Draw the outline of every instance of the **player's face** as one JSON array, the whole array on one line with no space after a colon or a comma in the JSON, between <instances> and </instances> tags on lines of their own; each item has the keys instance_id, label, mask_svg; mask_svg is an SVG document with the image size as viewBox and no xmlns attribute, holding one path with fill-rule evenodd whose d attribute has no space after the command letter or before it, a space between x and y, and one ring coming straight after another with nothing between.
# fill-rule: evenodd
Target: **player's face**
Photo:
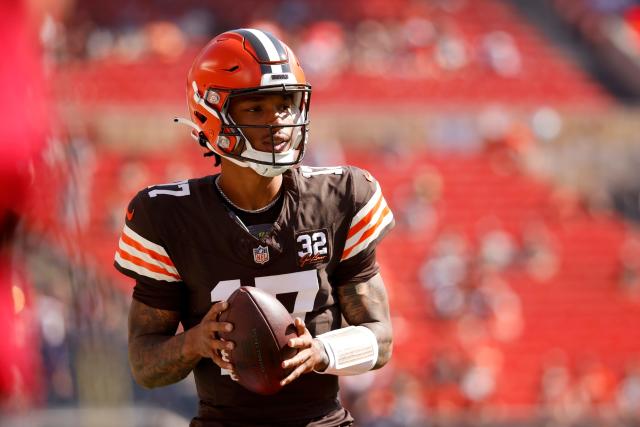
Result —
<instances>
[{"instance_id":1,"label":"player's face","mask_svg":"<svg viewBox=\"0 0 640 427\"><path fill-rule=\"evenodd\" d=\"M230 115L237 125L271 125L275 127L271 129L267 128L243 128L242 131L256 150L270 152L275 148L275 152L282 152L288 150L291 144L292 127L276 127L279 125L290 125L295 123L297 111L293 101L293 94L263 94L259 95L250 95L233 98L230 103L229 108ZM273 134L273 147L271 134Z\"/></svg>"}]
</instances>

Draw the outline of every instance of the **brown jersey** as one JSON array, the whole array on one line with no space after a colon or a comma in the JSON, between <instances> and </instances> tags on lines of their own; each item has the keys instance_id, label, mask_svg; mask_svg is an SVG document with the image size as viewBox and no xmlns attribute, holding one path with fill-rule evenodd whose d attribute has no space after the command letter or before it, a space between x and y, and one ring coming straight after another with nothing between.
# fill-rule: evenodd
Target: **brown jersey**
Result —
<instances>
[{"instance_id":1,"label":"brown jersey","mask_svg":"<svg viewBox=\"0 0 640 427\"><path fill-rule=\"evenodd\" d=\"M159 309L180 311L184 328L188 329L199 323L214 301L224 300L241 285L257 286L275 295L292 314L302 317L313 336L344 326L336 296L336 288L345 284L366 281L378 272L375 256L375 246L394 225L394 220L376 180L366 171L353 167L314 168L301 166L283 174L283 198L281 211L271 230L257 238L253 236L235 214L221 200L215 189L213 176L150 187L138 193L129 204L126 221L115 257L115 268L136 280L133 297L143 303ZM282 422L317 418L339 407L337 400L338 377L311 373L304 375L271 397L254 394L231 380L229 374L204 357L194 369L202 418L255 422Z\"/></svg>"}]
</instances>

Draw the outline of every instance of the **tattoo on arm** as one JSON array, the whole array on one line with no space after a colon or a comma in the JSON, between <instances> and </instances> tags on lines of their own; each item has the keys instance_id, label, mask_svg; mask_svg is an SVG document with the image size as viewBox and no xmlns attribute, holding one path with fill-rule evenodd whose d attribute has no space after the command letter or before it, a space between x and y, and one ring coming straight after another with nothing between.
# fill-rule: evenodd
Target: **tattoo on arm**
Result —
<instances>
[{"instance_id":1,"label":"tattoo on arm","mask_svg":"<svg viewBox=\"0 0 640 427\"><path fill-rule=\"evenodd\" d=\"M338 295L344 317L349 324L365 326L372 330L377 338L379 349L378 359L373 369L381 368L390 359L392 351L392 329L390 317L387 293L381 276L378 274L365 282L338 286Z\"/></svg>"},{"instance_id":2,"label":"tattoo on arm","mask_svg":"<svg viewBox=\"0 0 640 427\"><path fill-rule=\"evenodd\" d=\"M134 377L139 384L149 388L172 384L186 377L200 358L190 359L185 357L183 350L185 333L175 335L180 320L178 312L153 308L133 299L129 314L129 360Z\"/></svg>"}]
</instances>

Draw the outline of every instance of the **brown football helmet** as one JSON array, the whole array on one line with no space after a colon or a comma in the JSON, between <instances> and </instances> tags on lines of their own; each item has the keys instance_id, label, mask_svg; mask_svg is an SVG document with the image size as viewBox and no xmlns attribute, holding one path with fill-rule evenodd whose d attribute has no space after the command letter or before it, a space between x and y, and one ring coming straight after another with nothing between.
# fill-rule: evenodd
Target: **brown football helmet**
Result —
<instances>
[{"instance_id":1,"label":"brown football helmet","mask_svg":"<svg viewBox=\"0 0 640 427\"><path fill-rule=\"evenodd\" d=\"M308 119L311 90L298 60L289 47L270 33L255 29L237 29L220 34L209 42L197 56L188 74L187 97L191 120L174 119L193 128L192 136L206 149L241 166L250 167L262 176L276 176L302 161L308 136L309 117ZM243 133L243 128L254 127L271 128L275 125L249 125L235 122L228 113L229 103L234 97L266 93L280 93L292 96L294 120L293 124L278 125L277 127L292 127L291 145L287 151L276 152L274 139L271 152L257 151Z\"/></svg>"}]
</instances>

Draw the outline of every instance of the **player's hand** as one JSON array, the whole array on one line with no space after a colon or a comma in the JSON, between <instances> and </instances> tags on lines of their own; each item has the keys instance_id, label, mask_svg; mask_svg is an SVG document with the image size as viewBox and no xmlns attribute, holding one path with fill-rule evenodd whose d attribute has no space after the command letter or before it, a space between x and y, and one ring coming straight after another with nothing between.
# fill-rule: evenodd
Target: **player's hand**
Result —
<instances>
[{"instance_id":1,"label":"player's hand","mask_svg":"<svg viewBox=\"0 0 640 427\"><path fill-rule=\"evenodd\" d=\"M289 340L288 346L298 349L297 354L291 358L283 361L282 366L285 369L292 369L288 376L281 381L281 385L285 386L304 374L314 370L323 371L328 366L328 358L321 342L314 340L304 323L302 319L296 317L295 321L298 337Z\"/></svg>"},{"instance_id":2,"label":"player's hand","mask_svg":"<svg viewBox=\"0 0 640 427\"><path fill-rule=\"evenodd\" d=\"M224 341L216 338L216 332L228 332L233 330L233 324L226 322L217 322L217 316L229 307L227 301L222 301L214 304L203 318L199 324L185 332L185 346L187 351L200 357L211 358L215 364L222 368L233 372L233 366L229 361L229 355L234 347L233 341Z\"/></svg>"}]
</instances>

